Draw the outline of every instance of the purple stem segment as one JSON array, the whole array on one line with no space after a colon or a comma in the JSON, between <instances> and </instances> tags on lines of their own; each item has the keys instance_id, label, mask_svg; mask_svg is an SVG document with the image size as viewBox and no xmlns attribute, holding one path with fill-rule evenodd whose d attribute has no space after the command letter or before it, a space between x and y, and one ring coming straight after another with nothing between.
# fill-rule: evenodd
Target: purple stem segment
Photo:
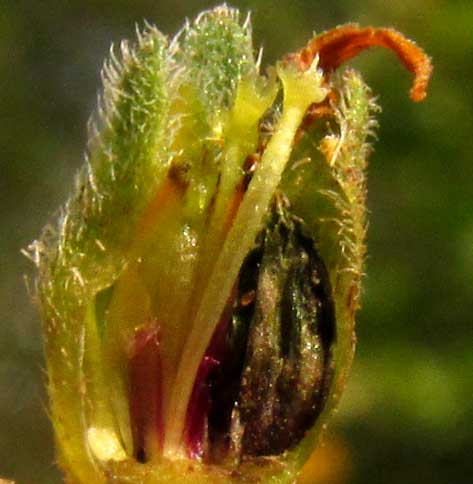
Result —
<instances>
[{"instance_id":1,"label":"purple stem segment","mask_svg":"<svg viewBox=\"0 0 473 484\"><path fill-rule=\"evenodd\" d=\"M136 331L130 350L129 367L130 415L135 458L141 462L146 462L156 452L161 453L164 439L164 429L162 396L162 367L160 343L160 330L157 324L143 326ZM184 444L189 458L200 460L204 459L208 453L208 417L212 407L211 386L213 378L219 371L227 349L227 336L232 313L234 295L229 301L199 367L188 408L186 418L184 436Z\"/></svg>"},{"instance_id":2,"label":"purple stem segment","mask_svg":"<svg viewBox=\"0 0 473 484\"><path fill-rule=\"evenodd\" d=\"M132 345L129 366L130 412L135 457L139 461L143 462L150 458L149 452L162 449L163 437L162 392L162 371L160 349L160 335L158 326L147 326L137 330Z\"/></svg>"},{"instance_id":3,"label":"purple stem segment","mask_svg":"<svg viewBox=\"0 0 473 484\"><path fill-rule=\"evenodd\" d=\"M222 315L208 347L199 367L187 411L185 426L184 439L189 458L201 460L208 454L207 442L208 436L208 416L212 407L211 388L212 376L219 371L227 349L227 336L232 313L234 296L232 294Z\"/></svg>"},{"instance_id":4,"label":"purple stem segment","mask_svg":"<svg viewBox=\"0 0 473 484\"><path fill-rule=\"evenodd\" d=\"M187 413L186 419L185 440L188 454L191 459L200 459L204 456L207 424L207 417L212 403L210 393L208 382L210 373L219 366L220 362L211 356L206 354L203 359L199 367Z\"/></svg>"}]
</instances>

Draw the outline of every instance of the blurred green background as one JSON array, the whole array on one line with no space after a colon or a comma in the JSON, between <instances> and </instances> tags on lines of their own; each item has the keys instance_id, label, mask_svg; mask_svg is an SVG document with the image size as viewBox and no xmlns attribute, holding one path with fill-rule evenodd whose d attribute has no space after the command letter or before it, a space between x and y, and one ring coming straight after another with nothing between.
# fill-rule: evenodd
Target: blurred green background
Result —
<instances>
[{"instance_id":1,"label":"blurred green background","mask_svg":"<svg viewBox=\"0 0 473 484\"><path fill-rule=\"evenodd\" d=\"M358 350L353 374L319 461L320 483L383 484L404 483L454 484L472 482L473 468L473 161L471 153L473 118L473 3L469 0L354 1L346 0L270 0L236 1L231 4L253 12L255 46L264 45L266 63L302 46L314 33L348 21L395 27L416 40L434 58L435 72L428 100L418 106L411 103L407 95L410 79L391 52L377 50L364 53L353 64L363 72L382 106L379 134L369 171L369 207L371 211L363 308L358 317ZM215 2L163 0L1 0L0 5L0 319L0 477L14 478L20 484L49 484L62 482L54 464L51 432L47 418L39 316L28 297L23 274L34 274L32 265L20 252L58 212L72 186L86 143L86 121L95 104L100 82L99 70L112 42L134 37L135 23L148 19L169 35L177 30L185 17L192 17Z\"/></svg>"}]
</instances>

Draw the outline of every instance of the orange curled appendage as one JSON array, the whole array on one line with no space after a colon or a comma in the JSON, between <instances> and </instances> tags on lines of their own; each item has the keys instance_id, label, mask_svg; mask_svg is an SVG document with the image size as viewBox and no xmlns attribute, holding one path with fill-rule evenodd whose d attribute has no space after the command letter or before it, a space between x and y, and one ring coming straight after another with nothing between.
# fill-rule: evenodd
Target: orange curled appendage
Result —
<instances>
[{"instance_id":1,"label":"orange curled appendage","mask_svg":"<svg viewBox=\"0 0 473 484\"><path fill-rule=\"evenodd\" d=\"M293 57L302 68L308 68L317 54L319 58L319 67L326 72L332 71L339 67L342 63L354 57L361 51L373 46L380 46L394 51L407 69L415 75L410 94L411 99L416 102L424 100L433 67L429 56L413 42L394 29L386 28L375 28L371 27L361 28L356 25L350 24L333 29L315 37L309 44Z\"/></svg>"}]
</instances>

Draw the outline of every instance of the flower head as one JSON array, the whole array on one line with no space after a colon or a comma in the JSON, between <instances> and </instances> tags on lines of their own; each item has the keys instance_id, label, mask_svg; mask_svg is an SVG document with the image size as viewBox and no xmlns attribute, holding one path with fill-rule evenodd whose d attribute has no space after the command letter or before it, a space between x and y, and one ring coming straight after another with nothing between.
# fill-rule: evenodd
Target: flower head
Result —
<instances>
[{"instance_id":1,"label":"flower head","mask_svg":"<svg viewBox=\"0 0 473 484\"><path fill-rule=\"evenodd\" d=\"M71 483L129 482L293 482L341 392L354 352L354 317L358 304L365 246L365 170L377 108L366 85L355 71L332 74L340 64L368 46L379 45L393 49L416 77L411 95L415 101L424 98L431 62L419 48L393 30L345 26L318 36L298 53L289 55L263 75L254 57L249 20L241 24L237 10L222 6L201 14L171 41L150 25L138 32L136 44L122 43L118 57L113 52L103 71L104 90L97 120L93 125L86 164L55 231L48 229L32 248L39 267L38 293L43 313L51 414L55 430L59 461Z\"/></svg>"}]
</instances>

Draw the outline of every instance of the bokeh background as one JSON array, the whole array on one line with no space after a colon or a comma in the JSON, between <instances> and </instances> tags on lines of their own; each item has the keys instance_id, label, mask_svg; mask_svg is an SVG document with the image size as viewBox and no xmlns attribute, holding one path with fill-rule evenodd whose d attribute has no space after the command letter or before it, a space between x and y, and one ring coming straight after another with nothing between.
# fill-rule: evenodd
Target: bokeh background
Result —
<instances>
[{"instance_id":1,"label":"bokeh background","mask_svg":"<svg viewBox=\"0 0 473 484\"><path fill-rule=\"evenodd\" d=\"M354 370L338 413L323 446L310 464L304 482L323 484L464 484L473 482L473 163L471 147L473 139L473 3L469 0L352 1L348 0L234 0L233 5L253 12L255 46L264 45L266 63L302 46L313 33L346 22L393 26L419 42L434 58L435 70L428 100L414 106L407 97L410 79L391 52L377 50L364 53L353 64L363 72L383 107L376 146L369 171L369 207L371 211L363 308L358 317L358 349ZM60 484L60 475L54 465L52 437L47 417L40 324L36 309L30 303L23 274L34 274L33 266L20 252L55 215L72 187L75 172L81 164L86 140L86 121L94 107L100 83L99 70L112 42L134 37L135 23L146 19L171 36L185 19L216 3L190 0L0 0L0 477L11 478L22 484Z\"/></svg>"}]
</instances>

